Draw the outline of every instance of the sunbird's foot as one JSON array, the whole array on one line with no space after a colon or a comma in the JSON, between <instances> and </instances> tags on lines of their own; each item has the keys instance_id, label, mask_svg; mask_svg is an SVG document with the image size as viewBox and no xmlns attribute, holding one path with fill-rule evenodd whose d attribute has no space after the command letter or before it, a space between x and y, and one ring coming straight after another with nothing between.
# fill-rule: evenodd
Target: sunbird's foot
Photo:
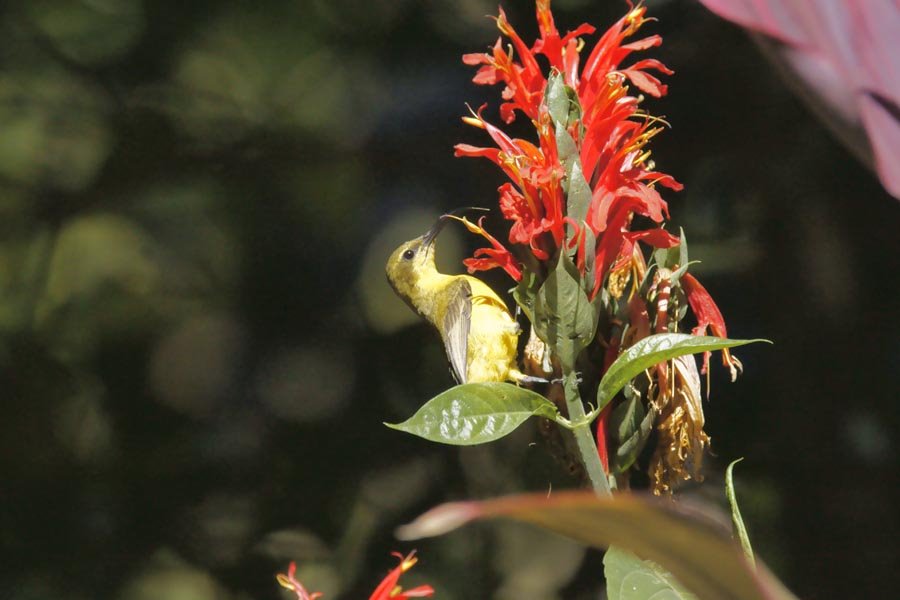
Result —
<instances>
[{"instance_id":1,"label":"sunbird's foot","mask_svg":"<svg viewBox=\"0 0 900 600\"><path fill-rule=\"evenodd\" d=\"M517 383L518 383L539 384L537 383L544 384L553 383L553 381L541 377L523 374L515 379Z\"/></svg>"},{"instance_id":2,"label":"sunbird's foot","mask_svg":"<svg viewBox=\"0 0 900 600\"><path fill-rule=\"evenodd\" d=\"M549 383L554 384L564 384L565 380L565 377L559 377L561 378L556 378L549 381ZM580 384L584 381L580 372L575 372L576 382Z\"/></svg>"},{"instance_id":3,"label":"sunbird's foot","mask_svg":"<svg viewBox=\"0 0 900 600\"><path fill-rule=\"evenodd\" d=\"M548 384L551 382L547 379L542 377L530 375L523 373L517 369L511 369L507 376L509 380L514 382L518 385L525 384Z\"/></svg>"}]
</instances>

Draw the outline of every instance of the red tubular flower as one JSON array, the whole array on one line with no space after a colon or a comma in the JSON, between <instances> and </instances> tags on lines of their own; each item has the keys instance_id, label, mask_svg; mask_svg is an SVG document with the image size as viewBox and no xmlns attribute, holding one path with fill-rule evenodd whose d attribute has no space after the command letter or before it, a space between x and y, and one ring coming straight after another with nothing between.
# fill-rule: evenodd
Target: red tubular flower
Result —
<instances>
[{"instance_id":1,"label":"red tubular flower","mask_svg":"<svg viewBox=\"0 0 900 600\"><path fill-rule=\"evenodd\" d=\"M483 119L481 115L482 106L478 113L464 119L467 123L485 130L500 149L482 148L461 144L455 147L455 156L475 156L488 158L503 169L512 182L500 185L500 205L503 215L514 223L509 238L510 242L527 245L537 259L546 260L550 255L550 246L558 246L564 238L563 219L563 208L565 201L561 183L566 173L559 161L555 140L545 106L540 109L539 119L546 124L540 136L540 148L525 140L510 138L503 132Z\"/></svg>"},{"instance_id":2,"label":"red tubular flower","mask_svg":"<svg viewBox=\"0 0 900 600\"><path fill-rule=\"evenodd\" d=\"M413 551L405 557L399 553L392 553L392 555L397 557L400 561L399 565L389 572L370 596L369 600L408 600L409 598L428 597L434 595L434 589L429 585L423 585L408 590L404 590L399 586L398 582L401 575L409 570L416 564L415 551Z\"/></svg>"},{"instance_id":3,"label":"red tubular flower","mask_svg":"<svg viewBox=\"0 0 900 600\"><path fill-rule=\"evenodd\" d=\"M297 567L295 562L290 562L287 574L277 574L276 579L281 586L296 593L298 600L314 600L324 595L319 592L309 593L299 581L295 577Z\"/></svg>"},{"instance_id":4,"label":"red tubular flower","mask_svg":"<svg viewBox=\"0 0 900 600\"><path fill-rule=\"evenodd\" d=\"M708 329L712 335L727 338L727 331L724 319L718 307L706 289L690 273L685 273L681 279L681 285L686 295L692 311L696 317L698 324L691 332L695 335L705 335ZM723 364L729 368L733 382L742 370L742 363L726 349L722 349ZM706 374L708 367L710 352L705 352L701 372Z\"/></svg>"},{"instance_id":5,"label":"red tubular flower","mask_svg":"<svg viewBox=\"0 0 900 600\"><path fill-rule=\"evenodd\" d=\"M480 270L487 270L498 267L503 268L516 282L521 280L522 274L514 257L505 247L485 230L481 226L483 218L479 220L478 224L471 223L468 219L454 216L449 216L463 223L470 232L480 235L491 243L492 248L481 248L475 251L473 258L466 259L462 261L470 273Z\"/></svg>"}]
</instances>

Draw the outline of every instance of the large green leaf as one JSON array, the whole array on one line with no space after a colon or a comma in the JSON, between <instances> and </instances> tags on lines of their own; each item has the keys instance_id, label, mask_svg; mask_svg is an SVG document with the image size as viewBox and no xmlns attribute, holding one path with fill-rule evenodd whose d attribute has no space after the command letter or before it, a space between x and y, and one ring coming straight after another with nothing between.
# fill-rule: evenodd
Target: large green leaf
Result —
<instances>
[{"instance_id":1,"label":"large green leaf","mask_svg":"<svg viewBox=\"0 0 900 600\"><path fill-rule=\"evenodd\" d=\"M642 560L632 553L613 546L607 550L603 560L608 600L615 600L692 600L698 598L689 592L667 571L652 561Z\"/></svg>"},{"instance_id":2,"label":"large green leaf","mask_svg":"<svg viewBox=\"0 0 900 600\"><path fill-rule=\"evenodd\" d=\"M738 340L707 336L696 336L678 333L653 334L640 340L623 352L610 367L600 383L597 395L598 408L602 408L630 381L636 376L653 365L679 356L740 346L756 342L772 343L763 339Z\"/></svg>"},{"instance_id":3,"label":"large green leaf","mask_svg":"<svg viewBox=\"0 0 900 600\"><path fill-rule=\"evenodd\" d=\"M453 445L474 445L493 441L510 433L530 417L537 415L553 419L558 411L553 403L539 394L508 383L486 382L464 384L451 388L428 401L407 421L397 424L384 423L389 427L433 441Z\"/></svg>"},{"instance_id":4,"label":"large green leaf","mask_svg":"<svg viewBox=\"0 0 900 600\"><path fill-rule=\"evenodd\" d=\"M572 370L579 352L591 342L596 331L598 311L590 302L587 295L581 287L577 269L564 252L560 252L559 260L556 268L547 278L537 293L535 300L533 325L537 334L551 349L566 371Z\"/></svg>"},{"instance_id":5,"label":"large green leaf","mask_svg":"<svg viewBox=\"0 0 900 600\"><path fill-rule=\"evenodd\" d=\"M477 519L503 517L524 521L595 547L615 546L657 563L675 577L684 587L701 599L730 600L795 600L794 596L760 563L755 569L750 565L723 525L696 509L687 510L672 502L649 497L621 494L603 499L590 492L570 491L554 493L550 498L545 494L522 495L490 500L448 503L436 507L397 531L397 537L408 540L440 535Z\"/></svg>"}]
</instances>

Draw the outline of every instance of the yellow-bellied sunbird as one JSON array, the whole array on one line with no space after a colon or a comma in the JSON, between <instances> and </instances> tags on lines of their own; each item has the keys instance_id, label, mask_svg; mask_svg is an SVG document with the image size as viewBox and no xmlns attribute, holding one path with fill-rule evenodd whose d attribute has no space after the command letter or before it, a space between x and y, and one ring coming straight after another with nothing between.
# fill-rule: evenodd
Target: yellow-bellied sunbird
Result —
<instances>
[{"instance_id":1,"label":"yellow-bellied sunbird","mask_svg":"<svg viewBox=\"0 0 900 600\"><path fill-rule=\"evenodd\" d=\"M435 263L435 238L449 219L455 217L453 213L442 215L428 232L399 246L391 255L386 266L387 277L395 292L414 310L437 328L441 336L456 380L460 383L503 381L509 380L519 383L546 382L541 378L525 375L517 367L517 340L520 328L511 315L504 301L487 285L478 279L468 275L449 275L438 272Z\"/></svg>"}]
</instances>

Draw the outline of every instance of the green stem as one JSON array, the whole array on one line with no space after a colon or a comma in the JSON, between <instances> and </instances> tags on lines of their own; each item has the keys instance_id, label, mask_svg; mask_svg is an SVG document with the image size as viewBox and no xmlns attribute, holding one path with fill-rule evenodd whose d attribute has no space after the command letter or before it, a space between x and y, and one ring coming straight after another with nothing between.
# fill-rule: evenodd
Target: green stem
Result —
<instances>
[{"instance_id":1,"label":"green stem","mask_svg":"<svg viewBox=\"0 0 900 600\"><path fill-rule=\"evenodd\" d=\"M599 497L610 497L611 493L608 481L599 458L596 445L588 424L582 424L571 429L575 439L582 463L586 471L594 491ZM570 420L574 423L583 422L585 417L584 407L579 393L577 375L573 371L565 376L564 385L565 396Z\"/></svg>"},{"instance_id":2,"label":"green stem","mask_svg":"<svg viewBox=\"0 0 900 600\"><path fill-rule=\"evenodd\" d=\"M738 537L744 553L751 565L755 566L755 559L754 554L745 525L744 524L734 489L733 474L733 467L744 458L738 458L729 464L726 470L726 496L731 508L733 527Z\"/></svg>"}]
</instances>

